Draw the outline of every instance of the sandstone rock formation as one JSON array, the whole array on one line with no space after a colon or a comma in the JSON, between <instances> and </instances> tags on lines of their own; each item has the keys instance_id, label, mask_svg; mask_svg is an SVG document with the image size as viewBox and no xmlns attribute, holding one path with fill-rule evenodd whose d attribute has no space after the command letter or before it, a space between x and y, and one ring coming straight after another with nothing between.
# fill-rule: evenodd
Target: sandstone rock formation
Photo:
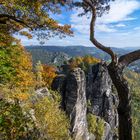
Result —
<instances>
[{"instance_id":1,"label":"sandstone rock formation","mask_svg":"<svg viewBox=\"0 0 140 140\"><path fill-rule=\"evenodd\" d=\"M118 121L117 106L118 101L117 100L116 95L113 94L113 88L112 90L113 85L110 76L109 76L106 64L98 64L96 65L91 67L87 75L87 99L89 103L90 101L90 106L88 106L88 112L89 112L97 116L99 116L105 120L105 126L107 129L105 132L105 138L103 138L107 140L111 140L116 136L113 131L112 133L113 128L115 130L118 125ZM110 132L109 130L110 128Z\"/></svg>"},{"instance_id":2,"label":"sandstone rock formation","mask_svg":"<svg viewBox=\"0 0 140 140\"><path fill-rule=\"evenodd\" d=\"M85 75L83 71L79 68L77 68L70 72L70 73L67 78L67 82L65 94L65 99L66 111L69 116L70 116L71 126L71 131L73 135L73 137L77 140L88 140L88 131L86 115L87 111L86 96L86 90L85 92L86 87L85 82L86 82L85 77Z\"/></svg>"},{"instance_id":3,"label":"sandstone rock formation","mask_svg":"<svg viewBox=\"0 0 140 140\"><path fill-rule=\"evenodd\" d=\"M71 133L73 138L77 140L88 140L88 131L86 115L87 111L86 96L86 86L85 84L86 80L84 72L79 68L77 68L70 72L67 77L61 75L56 78L53 83L52 88L56 90L57 89L60 93L61 91L62 99L62 105L68 115L70 119L71 125Z\"/></svg>"},{"instance_id":4,"label":"sandstone rock formation","mask_svg":"<svg viewBox=\"0 0 140 140\"><path fill-rule=\"evenodd\" d=\"M91 66L85 77L84 73L80 68L76 68L68 73L68 74L59 75L54 81L52 85L53 90L57 90L61 93L62 97L62 106L64 110L65 110L69 117L71 122L71 133L75 140L92 140L96 139L94 135L95 134L89 134L88 130L87 117L87 113L91 113L103 119L105 127L104 134L102 138L102 140L116 140L117 135L116 137L115 130L118 126L117 121L118 123L117 117L118 119L117 112L117 100L116 95L113 94L112 87L113 85L107 70L106 64L98 64L94 66Z\"/></svg>"}]
</instances>

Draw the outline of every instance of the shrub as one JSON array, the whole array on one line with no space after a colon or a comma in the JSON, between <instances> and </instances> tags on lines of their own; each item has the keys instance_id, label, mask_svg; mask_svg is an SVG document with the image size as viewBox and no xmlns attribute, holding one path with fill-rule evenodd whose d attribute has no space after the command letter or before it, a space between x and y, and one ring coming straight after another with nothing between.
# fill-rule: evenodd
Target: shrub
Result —
<instances>
[{"instance_id":1,"label":"shrub","mask_svg":"<svg viewBox=\"0 0 140 140\"><path fill-rule=\"evenodd\" d=\"M87 116L88 124L88 126L89 132L94 134L96 138L96 140L102 140L102 139L104 132L105 127L104 126L104 121L100 118L94 115L89 113Z\"/></svg>"},{"instance_id":2,"label":"shrub","mask_svg":"<svg viewBox=\"0 0 140 140\"><path fill-rule=\"evenodd\" d=\"M12 103L5 101L7 100L1 99L0 102L0 139L3 140L19 140L26 139L30 138L30 140L37 140L37 133L34 123L31 118L29 114L23 113L22 109L19 105L18 101L12 102Z\"/></svg>"},{"instance_id":3,"label":"shrub","mask_svg":"<svg viewBox=\"0 0 140 140\"><path fill-rule=\"evenodd\" d=\"M39 99L39 101L35 103L34 107L35 111L35 115L37 122L37 126L39 127L40 131L44 136L44 138L48 139L57 140L68 140L70 138L69 135L69 121L64 112L59 108L60 102L60 96L56 93L53 92L52 95L53 95L53 99L51 95L51 97L45 97L41 99Z\"/></svg>"}]
</instances>

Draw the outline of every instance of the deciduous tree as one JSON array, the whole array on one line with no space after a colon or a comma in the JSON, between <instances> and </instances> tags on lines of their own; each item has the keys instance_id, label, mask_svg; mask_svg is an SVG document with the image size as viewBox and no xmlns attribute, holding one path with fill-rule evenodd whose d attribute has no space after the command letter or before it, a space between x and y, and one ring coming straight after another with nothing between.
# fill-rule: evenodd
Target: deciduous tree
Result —
<instances>
[{"instance_id":1,"label":"deciduous tree","mask_svg":"<svg viewBox=\"0 0 140 140\"><path fill-rule=\"evenodd\" d=\"M44 66L43 64L43 69L42 76L45 87L46 85L49 89L50 88L53 80L57 75L56 72L56 68L53 66L45 64Z\"/></svg>"},{"instance_id":2,"label":"deciduous tree","mask_svg":"<svg viewBox=\"0 0 140 140\"><path fill-rule=\"evenodd\" d=\"M11 87L9 88L14 88L16 87L21 89L22 90L30 89L28 88L31 87L35 84L34 83L32 69L32 63L30 55L26 52L24 48L19 42L19 45L17 40L17 44L13 44L9 42L8 45L0 46L0 84L7 84Z\"/></svg>"},{"instance_id":3,"label":"deciduous tree","mask_svg":"<svg viewBox=\"0 0 140 140\"><path fill-rule=\"evenodd\" d=\"M6 0L0 0L0 24L1 32L2 30L4 35L6 31L7 32L10 34L17 32L18 32L22 35L24 35L30 38L32 37L31 32L31 31L37 35L38 35L38 39L44 38L48 39L50 37L56 35L60 35L58 36L63 37L63 35L67 35L72 34L72 32L69 25L61 25L55 20L51 17L51 14L59 14L61 11L61 6L68 5L68 1L64 0L30 0L32 1L26 0L10 0L12 1ZM21 30L25 28L29 31L23 31L23 30ZM1 39L1 35L0 37Z\"/></svg>"}]
</instances>

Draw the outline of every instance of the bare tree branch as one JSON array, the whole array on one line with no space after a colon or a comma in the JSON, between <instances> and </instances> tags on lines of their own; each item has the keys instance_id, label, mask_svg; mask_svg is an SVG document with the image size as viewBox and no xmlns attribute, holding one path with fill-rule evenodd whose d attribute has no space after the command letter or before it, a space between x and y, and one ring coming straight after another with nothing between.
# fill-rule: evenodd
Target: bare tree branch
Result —
<instances>
[{"instance_id":1,"label":"bare tree branch","mask_svg":"<svg viewBox=\"0 0 140 140\"><path fill-rule=\"evenodd\" d=\"M119 66L123 67L122 68L126 67L131 63L139 59L140 59L140 49L135 51L134 51L127 54L123 55L119 58Z\"/></svg>"},{"instance_id":2,"label":"bare tree branch","mask_svg":"<svg viewBox=\"0 0 140 140\"><path fill-rule=\"evenodd\" d=\"M90 0L84 0L85 3L90 6L90 7L92 11L92 16L90 24L90 41L98 48L105 52L111 56L112 62L118 63L117 62L117 55L111 50L112 49L103 45L99 42L97 41L94 34L95 30L94 27L95 29L96 15L96 9L94 5L92 4Z\"/></svg>"}]
</instances>

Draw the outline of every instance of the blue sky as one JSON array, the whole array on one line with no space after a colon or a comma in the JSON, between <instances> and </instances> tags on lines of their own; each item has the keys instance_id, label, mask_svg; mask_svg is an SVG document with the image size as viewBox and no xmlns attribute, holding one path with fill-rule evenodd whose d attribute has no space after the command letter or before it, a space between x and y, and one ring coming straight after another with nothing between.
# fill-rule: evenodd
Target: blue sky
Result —
<instances>
[{"instance_id":1,"label":"blue sky","mask_svg":"<svg viewBox=\"0 0 140 140\"><path fill-rule=\"evenodd\" d=\"M102 17L97 19L96 24L96 37L99 41L108 46L113 47L140 47L140 0L115 0L117 1L111 3L111 8L108 14L104 14ZM72 28L74 32L74 37L67 37L63 39L59 39L58 37L52 38L51 39L46 41L45 45L58 45L62 46L69 45L75 45L94 46L90 43L89 38L89 26L90 20L86 16L80 17L76 16L80 13L81 13L82 9L73 9L73 11L65 11L64 9L61 15L54 15L52 16L62 24L71 24ZM21 37L19 37L24 45L37 45L40 43L34 38L30 40L29 40L25 37L23 37L19 36Z\"/></svg>"}]
</instances>

